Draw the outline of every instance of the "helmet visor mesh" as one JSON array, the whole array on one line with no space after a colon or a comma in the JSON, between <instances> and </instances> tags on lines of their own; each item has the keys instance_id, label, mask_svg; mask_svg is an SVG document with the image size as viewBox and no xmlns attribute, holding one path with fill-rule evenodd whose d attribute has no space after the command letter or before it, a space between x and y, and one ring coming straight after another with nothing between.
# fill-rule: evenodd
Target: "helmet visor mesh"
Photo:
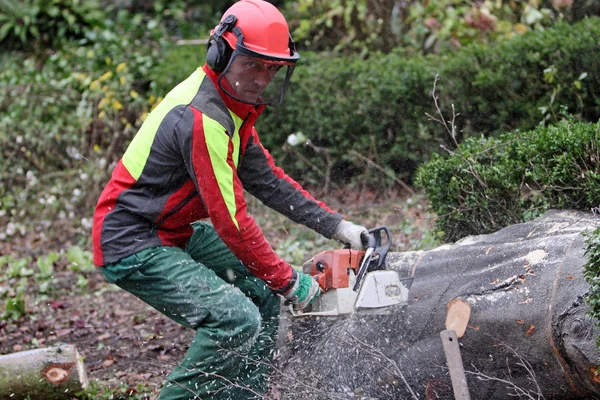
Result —
<instances>
[{"instance_id":1,"label":"helmet visor mesh","mask_svg":"<svg viewBox=\"0 0 600 400\"><path fill-rule=\"evenodd\" d=\"M230 96L237 100L248 104L277 106L282 102L291 76L295 67L295 63L286 61L277 61L246 55L236 50L233 53L227 66L220 76L218 82L221 89ZM228 85L223 84L223 79L227 80Z\"/></svg>"}]
</instances>

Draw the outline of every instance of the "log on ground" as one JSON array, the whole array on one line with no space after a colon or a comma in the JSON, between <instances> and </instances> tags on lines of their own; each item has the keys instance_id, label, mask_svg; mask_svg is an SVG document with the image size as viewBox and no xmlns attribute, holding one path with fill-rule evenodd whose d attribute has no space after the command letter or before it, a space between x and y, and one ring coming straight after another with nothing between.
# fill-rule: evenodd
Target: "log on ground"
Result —
<instances>
[{"instance_id":1,"label":"log on ground","mask_svg":"<svg viewBox=\"0 0 600 400\"><path fill-rule=\"evenodd\" d=\"M0 399L9 399L14 400L30 398L35 399L55 400L62 399L71 399L75 393L87 388L88 380L83 361L74 345L63 345L54 347L29 350L0 356Z\"/></svg>"},{"instance_id":2,"label":"log on ground","mask_svg":"<svg viewBox=\"0 0 600 400\"><path fill-rule=\"evenodd\" d=\"M596 342L600 331L587 314L589 310L585 300L589 287L583 276L585 241L582 232L599 226L600 220L591 214L553 211L531 222L510 226L493 234L470 237L432 250L388 254L388 265L405 276L414 276L407 306L384 309L377 313L363 311L344 316L292 318L285 312L280 332L279 348L281 353L275 385L281 399L453 399L453 390L439 333L445 329L447 306L454 298L466 301L471 307L469 323L459 343L471 399L505 399L512 395L523 398L570 399L600 398L600 380L596 372L600 357Z\"/></svg>"}]
</instances>

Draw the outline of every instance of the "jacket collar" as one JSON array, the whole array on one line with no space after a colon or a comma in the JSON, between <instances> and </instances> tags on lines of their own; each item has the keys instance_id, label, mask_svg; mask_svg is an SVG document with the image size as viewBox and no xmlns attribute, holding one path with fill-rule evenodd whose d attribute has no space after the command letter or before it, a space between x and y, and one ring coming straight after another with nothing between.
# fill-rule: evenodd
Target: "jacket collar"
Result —
<instances>
[{"instance_id":1,"label":"jacket collar","mask_svg":"<svg viewBox=\"0 0 600 400\"><path fill-rule=\"evenodd\" d=\"M213 71L206 63L202 68L206 75L210 78L228 109L235 113L237 116L243 120L249 120L252 126L258 117L266 107L265 105L253 105L244 103L235 99L227 94L219 87L218 80L220 74ZM226 79L222 79L221 84L229 91L234 92L234 90Z\"/></svg>"}]
</instances>

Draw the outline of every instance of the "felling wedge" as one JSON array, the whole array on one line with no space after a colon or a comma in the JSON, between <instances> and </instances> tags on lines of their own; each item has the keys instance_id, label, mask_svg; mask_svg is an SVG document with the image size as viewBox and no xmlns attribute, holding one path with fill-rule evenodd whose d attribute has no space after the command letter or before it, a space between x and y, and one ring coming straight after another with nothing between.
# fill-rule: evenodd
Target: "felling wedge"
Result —
<instances>
[{"instance_id":1,"label":"felling wedge","mask_svg":"<svg viewBox=\"0 0 600 400\"><path fill-rule=\"evenodd\" d=\"M295 317L310 316L334 316L351 313L361 310L376 310L391 306L407 304L409 289L414 278L405 278L401 279L397 271L386 269L386 257L392 243L390 233L387 227L383 226L369 230L369 242L366 250L362 251L351 249L345 249L326 251L318 254L308 262L311 275L317 280L323 292L311 305L308 309L302 312L295 311L290 307L291 312Z\"/></svg>"}]
</instances>

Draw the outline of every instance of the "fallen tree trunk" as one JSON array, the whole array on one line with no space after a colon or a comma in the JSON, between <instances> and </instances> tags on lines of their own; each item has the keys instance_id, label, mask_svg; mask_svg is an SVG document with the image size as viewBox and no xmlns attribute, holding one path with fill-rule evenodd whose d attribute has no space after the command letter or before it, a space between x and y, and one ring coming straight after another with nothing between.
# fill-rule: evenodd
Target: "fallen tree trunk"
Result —
<instances>
[{"instance_id":1,"label":"fallen tree trunk","mask_svg":"<svg viewBox=\"0 0 600 400\"><path fill-rule=\"evenodd\" d=\"M600 331L587 314L588 308L584 299L589 288L583 277L582 267L585 263L583 230L597 227L600 220L588 213L552 212L534 221L505 228L494 234L466 238L454 245L446 245L433 250L390 254L387 262L404 276L414 276L407 306L388 309L379 314L359 312L349 316L293 319L288 315L281 328L279 374L274 381L282 399L453 399L453 390L439 333L445 329L447 304L454 299L466 301L471 307L469 324L459 343L471 399L506 399L510 395L535 399L580 399L600 398L600 378L596 373L600 355L595 343Z\"/></svg>"},{"instance_id":2,"label":"fallen tree trunk","mask_svg":"<svg viewBox=\"0 0 600 400\"><path fill-rule=\"evenodd\" d=\"M83 361L74 345L64 345L58 347L44 348L14 353L0 356L0 398L13 400L26 398L52 400L57 399L71 399L75 393L87 387L88 381Z\"/></svg>"}]
</instances>

